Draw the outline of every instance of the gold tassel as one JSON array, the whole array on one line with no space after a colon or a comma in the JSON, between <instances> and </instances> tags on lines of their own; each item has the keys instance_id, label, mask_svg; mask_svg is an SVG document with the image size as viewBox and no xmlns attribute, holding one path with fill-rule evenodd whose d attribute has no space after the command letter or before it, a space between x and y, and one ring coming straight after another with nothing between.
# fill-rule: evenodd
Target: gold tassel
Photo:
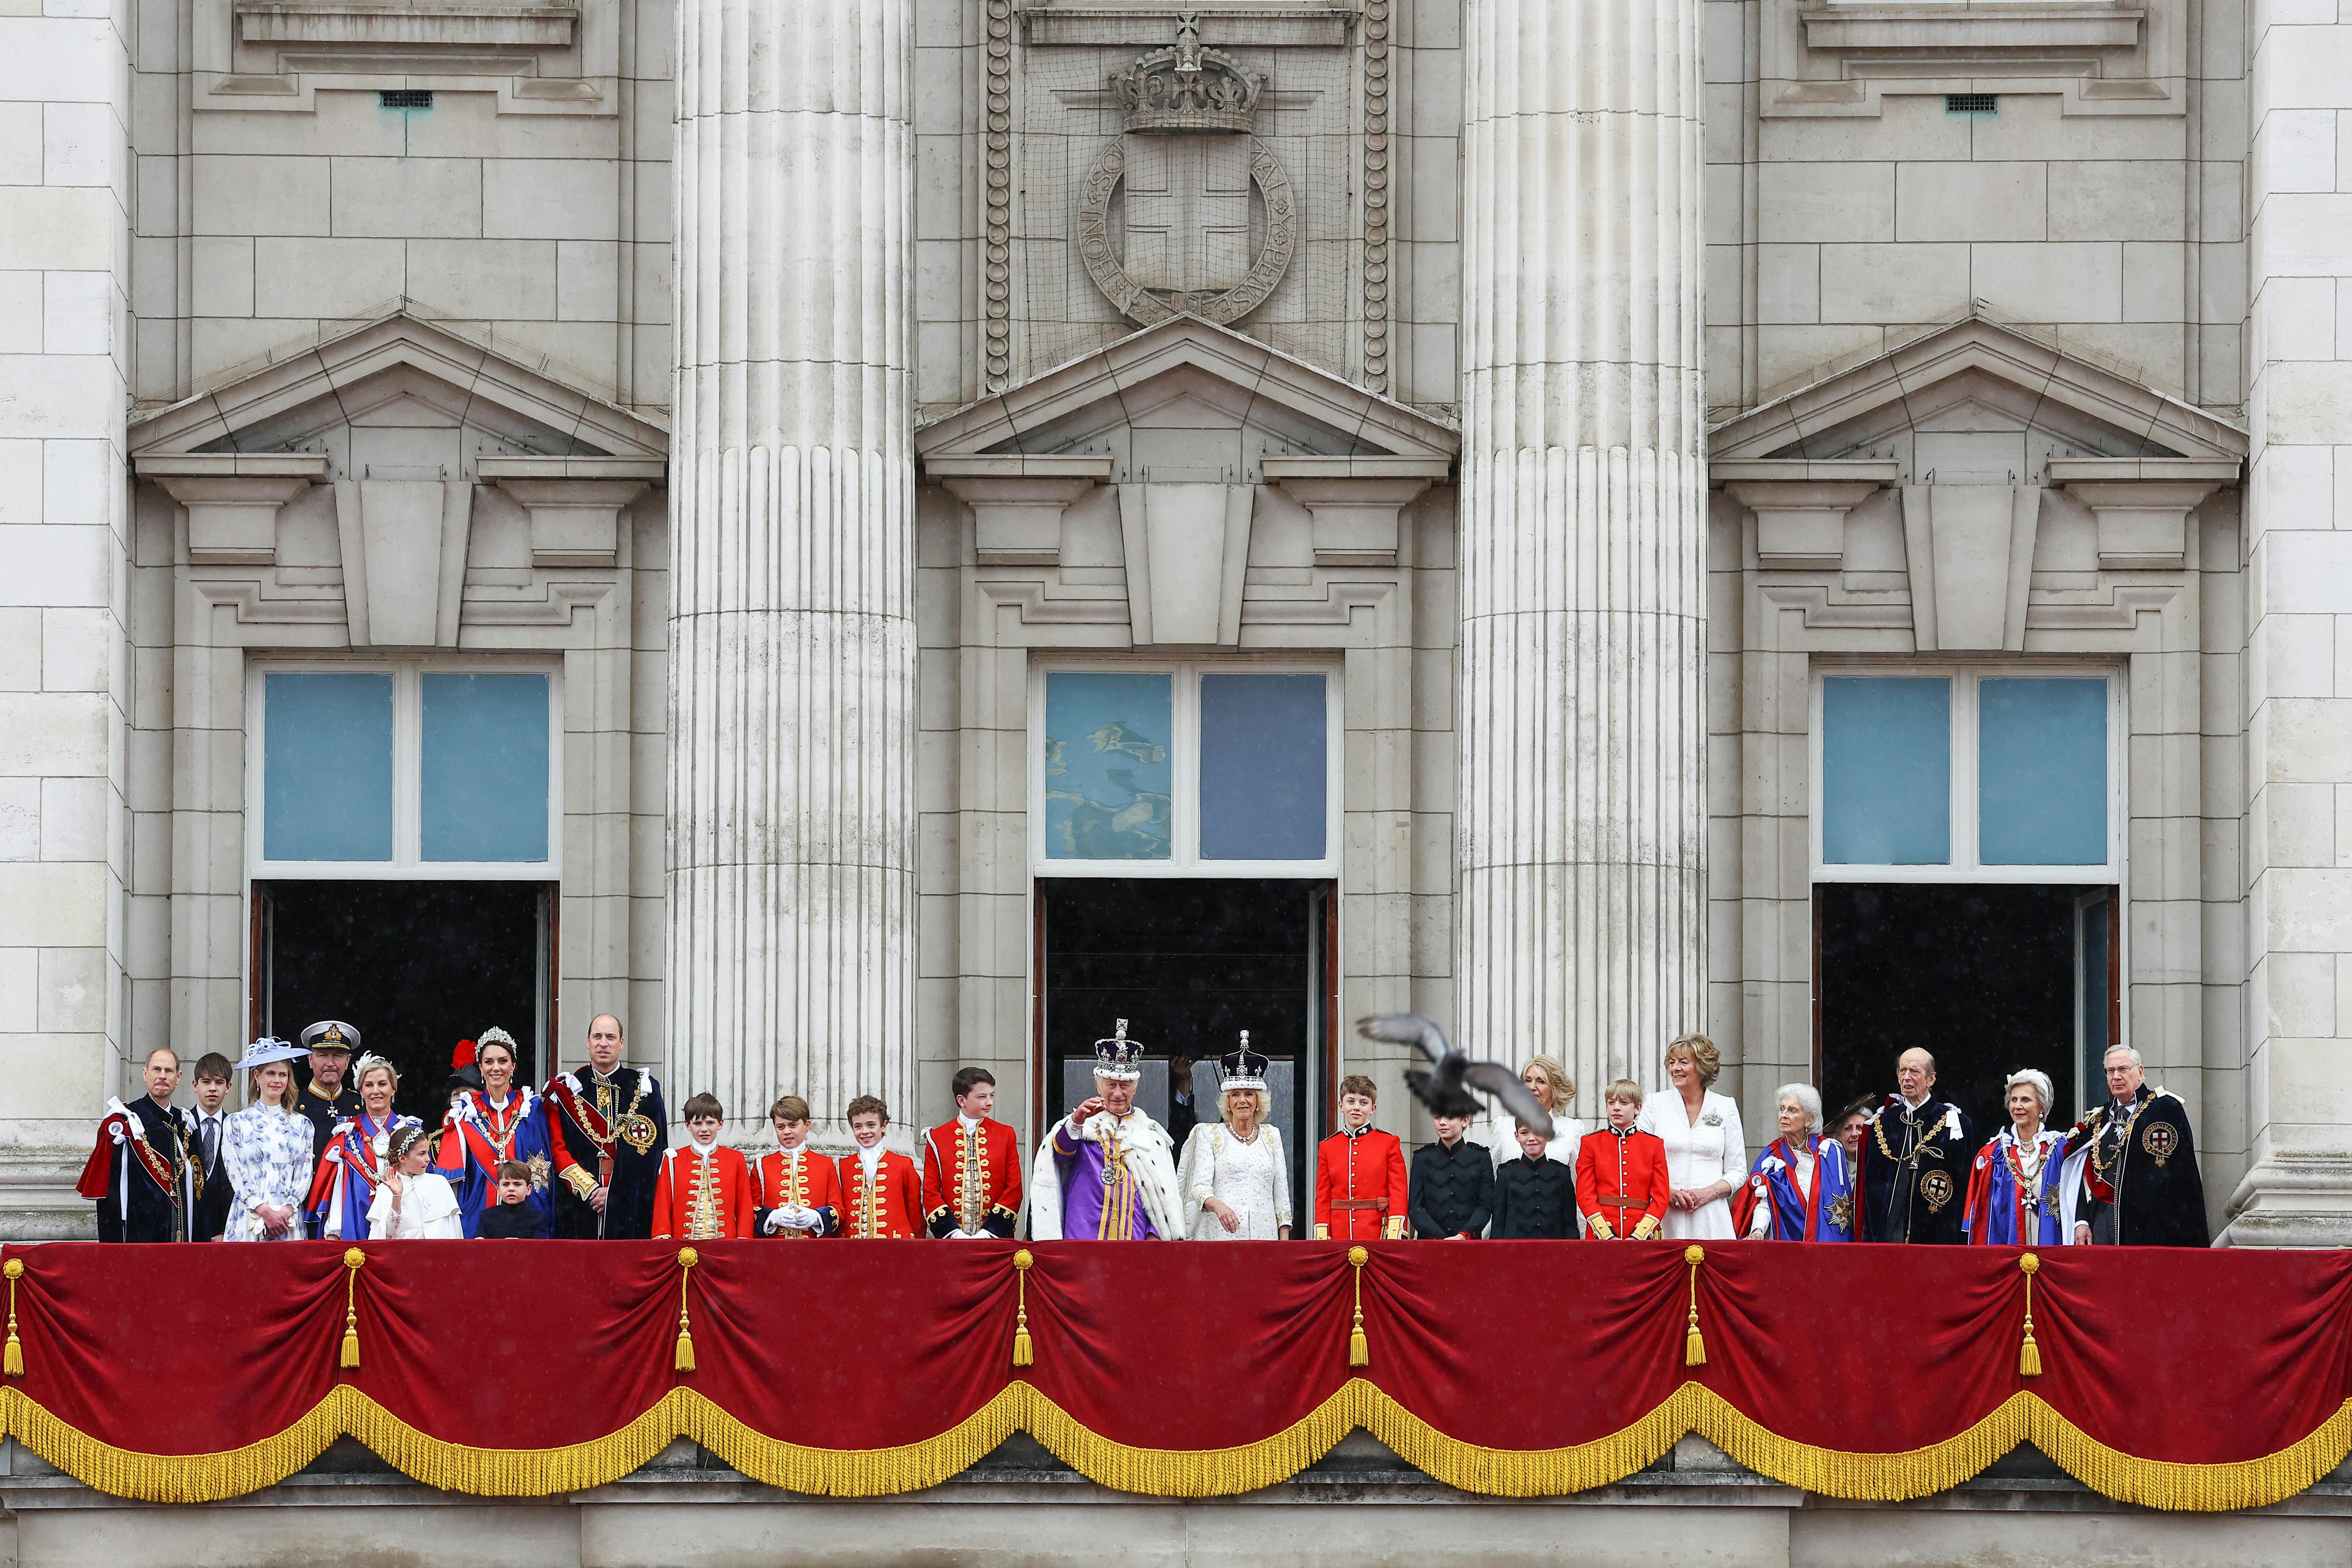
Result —
<instances>
[{"instance_id":1,"label":"gold tassel","mask_svg":"<svg viewBox=\"0 0 2352 1568\"><path fill-rule=\"evenodd\" d=\"M2029 1252L2020 1258L2019 1266L2025 1278L2025 1311L2023 1326L2023 1340L2020 1350L2019 1371L2021 1377L2034 1377L2042 1374L2041 1354L2033 1332L2032 1306L2033 1276L2038 1272L2039 1261L2036 1255Z\"/></svg>"},{"instance_id":2,"label":"gold tassel","mask_svg":"<svg viewBox=\"0 0 2352 1568\"><path fill-rule=\"evenodd\" d=\"M1369 1258L1368 1249L1360 1244L1349 1248L1347 1258L1354 1272L1354 1304L1352 1323L1349 1339L1349 1363L1351 1368L1368 1367L1370 1363L1368 1337L1364 1327L1361 1302L1362 1271Z\"/></svg>"},{"instance_id":3,"label":"gold tassel","mask_svg":"<svg viewBox=\"0 0 2352 1568\"><path fill-rule=\"evenodd\" d=\"M346 1371L361 1367L360 1344L356 1323L355 1286L358 1272L365 1264L366 1255L358 1247L351 1247L344 1254L343 1262L347 1269L347 1303L346 1324L340 1346L339 1367Z\"/></svg>"},{"instance_id":4,"label":"gold tassel","mask_svg":"<svg viewBox=\"0 0 2352 1568\"><path fill-rule=\"evenodd\" d=\"M0 1355L0 1374L7 1378L22 1378L25 1374L25 1363L18 1335L16 1305L16 1285L24 1271L22 1260L12 1258L0 1267L0 1274L5 1274L8 1290L8 1311L4 1357Z\"/></svg>"},{"instance_id":5,"label":"gold tassel","mask_svg":"<svg viewBox=\"0 0 2352 1568\"><path fill-rule=\"evenodd\" d=\"M698 1261L698 1252L692 1247L680 1249L678 1259L681 1269L681 1308L673 1369L681 1373L691 1373L697 1370L694 1348L691 1337L688 1304L688 1289L691 1270Z\"/></svg>"},{"instance_id":6,"label":"gold tassel","mask_svg":"<svg viewBox=\"0 0 2352 1568\"><path fill-rule=\"evenodd\" d=\"M1686 1248L1685 1256L1690 1271L1690 1295L1685 1342L1685 1366L1697 1366L1706 1364L1706 1354L1700 1327L1696 1291L1697 1271L1705 1258L1704 1248L1696 1244Z\"/></svg>"},{"instance_id":7,"label":"gold tassel","mask_svg":"<svg viewBox=\"0 0 2352 1568\"><path fill-rule=\"evenodd\" d=\"M1024 1247L1016 1250L1013 1259L1016 1271L1017 1304L1017 1320L1012 1352L1012 1364L1018 1369L1032 1366L1034 1361L1034 1345L1026 1320L1025 1304L1025 1275L1034 1264L1033 1255Z\"/></svg>"}]
</instances>

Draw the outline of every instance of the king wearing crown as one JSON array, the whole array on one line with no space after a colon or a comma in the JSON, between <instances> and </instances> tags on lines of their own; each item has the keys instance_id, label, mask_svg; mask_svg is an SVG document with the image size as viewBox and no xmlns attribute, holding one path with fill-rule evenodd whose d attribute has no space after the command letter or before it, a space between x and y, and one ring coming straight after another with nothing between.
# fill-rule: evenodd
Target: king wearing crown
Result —
<instances>
[{"instance_id":1,"label":"king wearing crown","mask_svg":"<svg viewBox=\"0 0 2352 1568\"><path fill-rule=\"evenodd\" d=\"M1119 1019L1112 1037L1096 1041L1095 1093L1053 1127L1038 1149L1033 1170L1030 1223L1032 1239L1180 1239L1182 1234L1171 1135L1134 1102L1144 1047L1127 1036L1127 1020Z\"/></svg>"}]
</instances>

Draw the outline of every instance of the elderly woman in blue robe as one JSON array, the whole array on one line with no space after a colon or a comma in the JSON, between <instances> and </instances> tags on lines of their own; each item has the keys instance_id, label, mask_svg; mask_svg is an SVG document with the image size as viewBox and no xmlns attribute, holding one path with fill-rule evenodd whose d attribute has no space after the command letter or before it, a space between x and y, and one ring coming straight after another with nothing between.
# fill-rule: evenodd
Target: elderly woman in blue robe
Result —
<instances>
[{"instance_id":1,"label":"elderly woman in blue robe","mask_svg":"<svg viewBox=\"0 0 2352 1568\"><path fill-rule=\"evenodd\" d=\"M1979 1244L2042 1247L2070 1244L2073 1238L2063 1212L2061 1173L2066 1135L2045 1125L2055 1090L2048 1075L2028 1068L2009 1076L2005 1082L2005 1106L2013 1123L1981 1148L1973 1161L1963 1223L1967 1241Z\"/></svg>"},{"instance_id":2,"label":"elderly woman in blue robe","mask_svg":"<svg viewBox=\"0 0 2352 1568\"><path fill-rule=\"evenodd\" d=\"M1733 1203L1736 1234L1748 1238L1840 1242L1851 1241L1853 1213L1852 1173L1842 1144L1822 1136L1823 1112L1819 1092L1809 1084L1782 1085L1777 1095L1779 1136L1762 1150Z\"/></svg>"}]
</instances>

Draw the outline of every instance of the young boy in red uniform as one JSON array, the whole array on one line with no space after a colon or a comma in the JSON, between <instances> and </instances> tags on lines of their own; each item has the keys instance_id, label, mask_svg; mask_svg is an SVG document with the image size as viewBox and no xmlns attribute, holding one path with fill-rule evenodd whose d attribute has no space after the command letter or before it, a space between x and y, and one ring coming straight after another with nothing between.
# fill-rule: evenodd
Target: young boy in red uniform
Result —
<instances>
[{"instance_id":1,"label":"young boy in red uniform","mask_svg":"<svg viewBox=\"0 0 2352 1568\"><path fill-rule=\"evenodd\" d=\"M749 1165L740 1152L718 1142L725 1118L721 1103L709 1093L697 1093L683 1107L690 1141L664 1152L656 1184L651 1238L695 1241L751 1236L755 1210Z\"/></svg>"},{"instance_id":2,"label":"young boy in red uniform","mask_svg":"<svg viewBox=\"0 0 2352 1568\"><path fill-rule=\"evenodd\" d=\"M1650 1238L1660 1232L1671 1196L1665 1148L1661 1139L1634 1126L1644 1098L1641 1085L1626 1079L1611 1082L1605 1092L1609 1124L1581 1140L1577 1163L1575 1188L1587 1233L1592 1239Z\"/></svg>"},{"instance_id":3,"label":"young boy in red uniform","mask_svg":"<svg viewBox=\"0 0 2352 1568\"><path fill-rule=\"evenodd\" d=\"M996 1081L985 1068L964 1067L950 1080L958 1112L955 1119L931 1130L924 1136L920 1201L931 1238L1011 1237L1019 1215L1022 1194L1019 1152L1013 1128L992 1118Z\"/></svg>"},{"instance_id":4,"label":"young boy in red uniform","mask_svg":"<svg viewBox=\"0 0 2352 1568\"><path fill-rule=\"evenodd\" d=\"M801 1097L780 1097L770 1111L779 1148L762 1155L753 1172L753 1194L760 1211L755 1234L790 1238L821 1238L840 1234L843 1210L837 1170L832 1160L805 1148L811 1120L809 1106Z\"/></svg>"},{"instance_id":5,"label":"young boy in red uniform","mask_svg":"<svg viewBox=\"0 0 2352 1568\"><path fill-rule=\"evenodd\" d=\"M1370 1125L1377 1106L1377 1089L1370 1078L1351 1074L1341 1080L1339 1101L1341 1130L1318 1145L1315 1195L1315 1238L1356 1241L1402 1238L1407 1219L1407 1171L1400 1139Z\"/></svg>"},{"instance_id":6,"label":"young boy in red uniform","mask_svg":"<svg viewBox=\"0 0 2352 1568\"><path fill-rule=\"evenodd\" d=\"M888 1115L886 1102L869 1094L851 1100L846 1116L858 1149L837 1162L843 1200L845 1235L851 1239L915 1239L924 1235L917 1217L920 1200L920 1183L913 1163L907 1155L881 1148Z\"/></svg>"}]
</instances>

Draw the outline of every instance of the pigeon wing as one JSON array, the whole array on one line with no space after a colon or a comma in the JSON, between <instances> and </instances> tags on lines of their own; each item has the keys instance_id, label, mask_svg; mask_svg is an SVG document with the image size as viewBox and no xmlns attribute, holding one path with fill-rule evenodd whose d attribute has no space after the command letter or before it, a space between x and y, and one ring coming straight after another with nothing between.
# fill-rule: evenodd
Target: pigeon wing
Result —
<instances>
[{"instance_id":1,"label":"pigeon wing","mask_svg":"<svg viewBox=\"0 0 2352 1568\"><path fill-rule=\"evenodd\" d=\"M1476 1062L1469 1065L1464 1073L1464 1082L1500 1101L1504 1110L1548 1140L1553 1136L1553 1123L1549 1112L1518 1076L1496 1062Z\"/></svg>"},{"instance_id":2,"label":"pigeon wing","mask_svg":"<svg viewBox=\"0 0 2352 1568\"><path fill-rule=\"evenodd\" d=\"M1432 1020L1422 1015L1409 1013L1372 1016L1357 1020L1358 1033L1367 1038L1410 1046L1433 1063L1443 1059L1451 1049L1443 1033Z\"/></svg>"}]
</instances>

